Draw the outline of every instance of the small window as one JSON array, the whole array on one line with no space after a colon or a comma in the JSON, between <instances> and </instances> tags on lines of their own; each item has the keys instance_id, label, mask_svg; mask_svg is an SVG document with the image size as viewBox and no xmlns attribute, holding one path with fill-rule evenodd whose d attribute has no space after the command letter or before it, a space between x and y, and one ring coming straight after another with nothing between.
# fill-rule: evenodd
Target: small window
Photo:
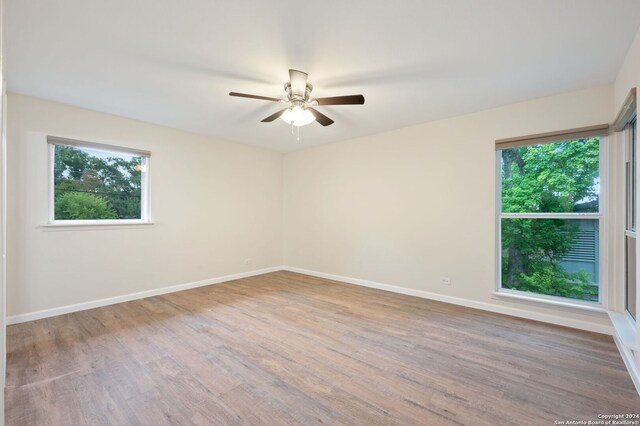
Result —
<instances>
[{"instance_id":1,"label":"small window","mask_svg":"<svg viewBox=\"0 0 640 426\"><path fill-rule=\"evenodd\" d=\"M499 291L532 293L544 297L570 299L598 303L602 301L601 280L600 234L601 226L600 195L601 191L600 170L601 137L593 136L498 149L499 171L499 193L500 207L498 211L499 277Z\"/></svg>"},{"instance_id":2,"label":"small window","mask_svg":"<svg viewBox=\"0 0 640 426\"><path fill-rule=\"evenodd\" d=\"M149 152L65 139L49 137L51 164L51 181L49 223L56 224L127 223L148 222L148 193L147 189Z\"/></svg>"}]
</instances>

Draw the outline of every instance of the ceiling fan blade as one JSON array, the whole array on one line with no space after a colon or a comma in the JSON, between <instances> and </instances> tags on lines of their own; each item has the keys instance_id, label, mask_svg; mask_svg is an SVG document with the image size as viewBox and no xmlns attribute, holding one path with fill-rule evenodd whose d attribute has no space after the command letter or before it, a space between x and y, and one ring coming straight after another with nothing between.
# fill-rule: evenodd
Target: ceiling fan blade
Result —
<instances>
[{"instance_id":1,"label":"ceiling fan blade","mask_svg":"<svg viewBox=\"0 0 640 426\"><path fill-rule=\"evenodd\" d=\"M262 120L260 121L263 122L272 122L281 116L288 108L285 108L269 116Z\"/></svg>"},{"instance_id":2,"label":"ceiling fan blade","mask_svg":"<svg viewBox=\"0 0 640 426\"><path fill-rule=\"evenodd\" d=\"M307 108L314 116L319 124L326 126L330 125L334 123L334 121L325 115L321 113L313 108Z\"/></svg>"},{"instance_id":3,"label":"ceiling fan blade","mask_svg":"<svg viewBox=\"0 0 640 426\"><path fill-rule=\"evenodd\" d=\"M270 97L255 95L241 93L235 92L230 92L229 94L230 96L247 98L254 99L270 101L279 102L281 101L281 99Z\"/></svg>"},{"instance_id":4,"label":"ceiling fan blade","mask_svg":"<svg viewBox=\"0 0 640 426\"><path fill-rule=\"evenodd\" d=\"M308 76L308 74L298 70L290 69L289 72L291 88L291 91L293 95L299 96L304 99L305 95Z\"/></svg>"},{"instance_id":5,"label":"ceiling fan blade","mask_svg":"<svg viewBox=\"0 0 640 426\"><path fill-rule=\"evenodd\" d=\"M349 105L364 104L365 100L363 95L349 95L345 96L341 96L318 98L314 100L318 102L318 105Z\"/></svg>"}]
</instances>

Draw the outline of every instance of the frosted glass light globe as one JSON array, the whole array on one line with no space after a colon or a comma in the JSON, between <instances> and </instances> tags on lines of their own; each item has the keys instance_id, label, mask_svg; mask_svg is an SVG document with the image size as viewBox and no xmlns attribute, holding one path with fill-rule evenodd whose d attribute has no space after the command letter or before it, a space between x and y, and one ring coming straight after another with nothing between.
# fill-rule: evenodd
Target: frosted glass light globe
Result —
<instances>
[{"instance_id":1,"label":"frosted glass light globe","mask_svg":"<svg viewBox=\"0 0 640 426\"><path fill-rule=\"evenodd\" d=\"M297 105L289 109L288 109L280 116L282 120L291 125L296 126L304 126L309 124L315 121L315 116L308 110Z\"/></svg>"}]
</instances>

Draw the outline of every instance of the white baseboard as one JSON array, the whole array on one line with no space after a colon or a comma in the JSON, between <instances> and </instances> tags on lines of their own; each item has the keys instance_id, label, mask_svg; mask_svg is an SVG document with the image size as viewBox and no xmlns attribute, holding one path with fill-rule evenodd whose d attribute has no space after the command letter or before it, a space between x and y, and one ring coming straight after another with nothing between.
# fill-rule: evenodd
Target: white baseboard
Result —
<instances>
[{"instance_id":1,"label":"white baseboard","mask_svg":"<svg viewBox=\"0 0 640 426\"><path fill-rule=\"evenodd\" d=\"M638 393L640 394L640 372L631 350L627 347L623 343L618 335L614 333L614 340L629 373Z\"/></svg>"},{"instance_id":2,"label":"white baseboard","mask_svg":"<svg viewBox=\"0 0 640 426\"><path fill-rule=\"evenodd\" d=\"M7 317L7 325L9 325L51 317L64 314L135 300L199 287L216 284L282 270L284 266L277 266L267 268L234 274L193 282L144 291L86 302L48 309L22 314L15 315Z\"/></svg>"},{"instance_id":3,"label":"white baseboard","mask_svg":"<svg viewBox=\"0 0 640 426\"><path fill-rule=\"evenodd\" d=\"M325 273L289 266L277 266L257 270L223 276L209 279L123 295L22 314L7 317L7 324L10 325L109 305L159 295L210 285L282 270L373 288L433 300L529 319L590 331L613 335L614 331L612 326L595 324L585 321L577 320L510 307L503 306L419 290L348 277Z\"/></svg>"},{"instance_id":4,"label":"white baseboard","mask_svg":"<svg viewBox=\"0 0 640 426\"><path fill-rule=\"evenodd\" d=\"M284 270L327 279L373 288L433 300L484 310L563 326L610 335L614 334L613 326L607 325L595 324L590 322L530 311L522 309L483 302L419 290L402 287L365 280L342 276L325 273L289 266L284 266Z\"/></svg>"}]
</instances>

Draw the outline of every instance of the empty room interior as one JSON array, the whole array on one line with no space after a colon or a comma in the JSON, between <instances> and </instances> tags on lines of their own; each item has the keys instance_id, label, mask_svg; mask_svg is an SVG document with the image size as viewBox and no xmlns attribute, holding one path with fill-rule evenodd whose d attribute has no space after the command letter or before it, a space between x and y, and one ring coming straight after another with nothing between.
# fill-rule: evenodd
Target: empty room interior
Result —
<instances>
[{"instance_id":1,"label":"empty room interior","mask_svg":"<svg viewBox=\"0 0 640 426\"><path fill-rule=\"evenodd\" d=\"M0 251L0 378L5 397L0 400L0 423L16 425L640 425L640 248L636 247L640 197L636 110L640 75L640 0L356 0L352 1L166 0L0 0L2 21L0 43Z\"/></svg>"}]
</instances>

